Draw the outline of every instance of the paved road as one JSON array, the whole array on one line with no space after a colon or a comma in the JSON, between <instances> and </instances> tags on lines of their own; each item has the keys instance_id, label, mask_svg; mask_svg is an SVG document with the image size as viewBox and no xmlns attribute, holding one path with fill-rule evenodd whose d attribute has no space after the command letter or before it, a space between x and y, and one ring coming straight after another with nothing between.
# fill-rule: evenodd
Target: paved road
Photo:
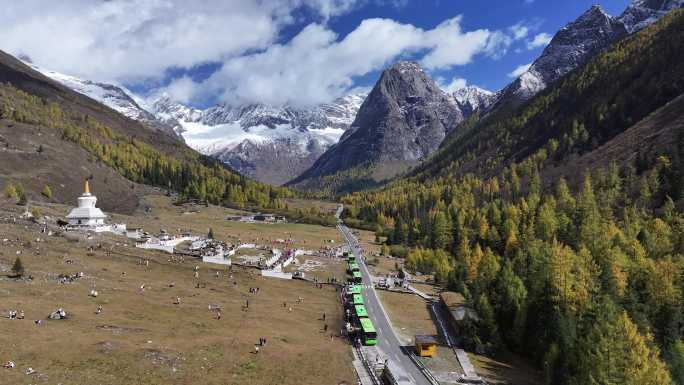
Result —
<instances>
[{"instance_id":1,"label":"paved road","mask_svg":"<svg viewBox=\"0 0 684 385\"><path fill-rule=\"evenodd\" d=\"M402 383L410 383L418 385L432 385L409 357L400 349L402 345L394 332L388 317L376 293L371 280L370 274L355 239L348 228L340 223L338 228L342 233L351 247L352 251L359 263L360 270L362 274L364 283L363 295L365 300L365 304L371 319L378 333L378 341L377 346L384 356L405 372L398 375Z\"/></svg>"}]
</instances>

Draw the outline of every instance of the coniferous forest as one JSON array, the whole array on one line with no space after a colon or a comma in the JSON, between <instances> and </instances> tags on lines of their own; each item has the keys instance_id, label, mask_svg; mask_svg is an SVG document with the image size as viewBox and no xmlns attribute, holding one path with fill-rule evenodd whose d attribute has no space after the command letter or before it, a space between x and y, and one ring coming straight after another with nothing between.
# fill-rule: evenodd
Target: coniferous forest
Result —
<instances>
[{"instance_id":1,"label":"coniferous forest","mask_svg":"<svg viewBox=\"0 0 684 385\"><path fill-rule=\"evenodd\" d=\"M684 214L684 133L678 130L670 146L646 153L637 152L627 161L607 161L605 166L575 169L571 162L608 141L684 92L683 52L684 14L680 11L609 49L515 111L502 111L455 131L443 144L442 150L410 176L375 191L358 192L342 197L347 223L375 230L379 238L397 250L404 249L409 270L435 274L435 280L449 289L462 293L479 316L464 328L466 346L477 351L511 350L529 357L543 370L547 384L659 384L684 383ZM560 168L566 177L548 171Z\"/></svg>"},{"instance_id":2,"label":"coniferous forest","mask_svg":"<svg viewBox=\"0 0 684 385\"><path fill-rule=\"evenodd\" d=\"M33 124L60 130L62 139L76 143L92 155L97 162L101 162L113 168L123 176L132 181L173 190L179 193L181 201L191 199L239 208L253 207L264 209L284 209L282 198L295 196L290 190L259 183L226 169L221 163L208 157L200 155L187 148L182 148L180 153L173 156L163 153L148 143L116 132L106 125L87 115L63 110L58 104L27 93L8 84L2 84L0 88L0 118L28 124Z\"/></svg>"}]
</instances>

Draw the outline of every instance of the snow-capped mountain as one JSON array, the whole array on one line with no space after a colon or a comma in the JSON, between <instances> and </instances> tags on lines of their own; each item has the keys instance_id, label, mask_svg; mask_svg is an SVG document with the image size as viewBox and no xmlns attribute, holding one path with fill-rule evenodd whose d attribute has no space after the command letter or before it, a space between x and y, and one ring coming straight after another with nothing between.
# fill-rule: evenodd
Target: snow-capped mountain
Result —
<instances>
[{"instance_id":1,"label":"snow-capped mountain","mask_svg":"<svg viewBox=\"0 0 684 385\"><path fill-rule=\"evenodd\" d=\"M32 64L28 58L24 58L25 63L52 79L111 108L129 118L146 123L151 127L182 138L192 147L204 154L215 156L238 171L262 181L277 184L285 183L309 167L327 148L336 143L353 121L367 93L350 94L329 103L310 108L281 107L256 104L242 106L218 105L202 110L183 105L164 95L148 102L124 87L108 83L96 82L44 69Z\"/></svg>"},{"instance_id":2,"label":"snow-capped mountain","mask_svg":"<svg viewBox=\"0 0 684 385\"><path fill-rule=\"evenodd\" d=\"M282 184L297 176L311 165L328 148L337 142L353 121L360 106L365 98L365 93L347 95L332 102L309 108L297 108L289 106L272 106L261 104L254 104L242 106L219 105L202 110L187 107L173 101L165 94L150 103L151 110L157 118L176 127L175 130L181 134L188 145L205 154L214 156L238 171L261 181L276 184Z\"/></svg>"},{"instance_id":3,"label":"snow-capped mountain","mask_svg":"<svg viewBox=\"0 0 684 385\"><path fill-rule=\"evenodd\" d=\"M627 33L623 24L609 15L599 5L594 5L577 19L559 30L539 57L532 64L528 70L500 92L502 100L527 100L566 74L579 66L589 58Z\"/></svg>"},{"instance_id":4,"label":"snow-capped mountain","mask_svg":"<svg viewBox=\"0 0 684 385\"><path fill-rule=\"evenodd\" d=\"M533 62L530 68L505 88L498 92L496 100L492 105L492 109L511 104L515 105L529 99L548 86L587 61L592 57L621 38L638 31L653 23L673 9L684 7L684 0L634 0L619 17L614 17L608 14L598 5L593 6L578 18L558 31L539 57Z\"/></svg>"},{"instance_id":5,"label":"snow-capped mountain","mask_svg":"<svg viewBox=\"0 0 684 385\"><path fill-rule=\"evenodd\" d=\"M152 114L148 111L148 107L143 99L139 98L132 92L124 87L108 83L91 81L49 70L39 67L31 63L29 59L23 58L25 63L44 75L73 90L89 97L97 101L129 118L146 123L150 126L170 134L175 134L172 127L159 120Z\"/></svg>"},{"instance_id":6,"label":"snow-capped mountain","mask_svg":"<svg viewBox=\"0 0 684 385\"><path fill-rule=\"evenodd\" d=\"M634 33L646 27L661 18L671 10L684 7L684 0L634 0L617 20L622 22L629 33Z\"/></svg>"},{"instance_id":7,"label":"snow-capped mountain","mask_svg":"<svg viewBox=\"0 0 684 385\"><path fill-rule=\"evenodd\" d=\"M452 96L454 101L463 114L464 119L468 117L474 112L479 109L486 109L491 103L495 101L496 95L495 93L475 86L469 85L452 92Z\"/></svg>"}]
</instances>

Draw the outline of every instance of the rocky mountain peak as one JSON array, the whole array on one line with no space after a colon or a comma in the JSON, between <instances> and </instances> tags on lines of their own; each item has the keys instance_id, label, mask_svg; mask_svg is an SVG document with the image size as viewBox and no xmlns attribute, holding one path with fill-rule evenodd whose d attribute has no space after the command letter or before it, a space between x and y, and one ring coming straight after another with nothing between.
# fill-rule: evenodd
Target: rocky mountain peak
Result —
<instances>
[{"instance_id":1,"label":"rocky mountain peak","mask_svg":"<svg viewBox=\"0 0 684 385\"><path fill-rule=\"evenodd\" d=\"M575 20L559 30L537 60L533 64L531 69L538 71L546 85L553 82L581 64L590 56L609 45L616 40L627 34L624 26L605 12L600 6L595 5Z\"/></svg>"},{"instance_id":2,"label":"rocky mountain peak","mask_svg":"<svg viewBox=\"0 0 684 385\"><path fill-rule=\"evenodd\" d=\"M530 98L569 72L581 65L599 52L625 36L634 33L658 20L673 9L684 7L684 0L633 0L620 17L613 17L609 15L598 5L594 5L576 19L559 30L539 57L533 63L528 70L501 91L492 109L509 103L517 104Z\"/></svg>"},{"instance_id":3,"label":"rocky mountain peak","mask_svg":"<svg viewBox=\"0 0 684 385\"><path fill-rule=\"evenodd\" d=\"M410 61L401 61L384 70L378 82L381 88L394 94L400 99L419 94L444 94L437 85L423 70L418 63ZM371 93L375 91L375 89Z\"/></svg>"},{"instance_id":4,"label":"rocky mountain peak","mask_svg":"<svg viewBox=\"0 0 684 385\"><path fill-rule=\"evenodd\" d=\"M465 119L474 112L480 108L485 109L494 101L496 94L492 92L473 85L468 85L453 92L452 95L455 102L458 106Z\"/></svg>"},{"instance_id":5,"label":"rocky mountain peak","mask_svg":"<svg viewBox=\"0 0 684 385\"><path fill-rule=\"evenodd\" d=\"M634 0L617 20L622 22L629 33L634 33L648 26L666 14L671 10L684 7L684 0Z\"/></svg>"},{"instance_id":6,"label":"rocky mountain peak","mask_svg":"<svg viewBox=\"0 0 684 385\"><path fill-rule=\"evenodd\" d=\"M159 119L175 123L187 144L204 154L217 158L243 174L267 183L282 184L297 176L306 169L328 148L337 142L353 121L359 108L367 94L363 92L343 96L329 103L308 107L296 107L287 105L277 106L260 103L241 105L232 105L224 102L202 110L186 106L174 101L167 95L161 95L150 104L153 112Z\"/></svg>"},{"instance_id":7,"label":"rocky mountain peak","mask_svg":"<svg viewBox=\"0 0 684 385\"><path fill-rule=\"evenodd\" d=\"M417 62L413 61L400 61L389 67L386 71L398 71L403 74L405 73L418 72L423 72L423 70Z\"/></svg>"},{"instance_id":8,"label":"rocky mountain peak","mask_svg":"<svg viewBox=\"0 0 684 385\"><path fill-rule=\"evenodd\" d=\"M317 178L349 170L362 165L371 165L375 173L388 177L400 172L402 166L413 164L436 151L446 134L464 119L452 96L448 95L414 62L402 61L391 66L382 72L380 78L360 108L352 125L339 142L320 157L313 166L292 183L306 186Z\"/></svg>"},{"instance_id":9,"label":"rocky mountain peak","mask_svg":"<svg viewBox=\"0 0 684 385\"><path fill-rule=\"evenodd\" d=\"M591 57L628 33L623 23L607 14L599 5L593 5L575 20L567 24L556 33L549 44L532 64L529 69L501 91L494 108L509 103L517 104L530 98L546 87L585 62Z\"/></svg>"}]
</instances>

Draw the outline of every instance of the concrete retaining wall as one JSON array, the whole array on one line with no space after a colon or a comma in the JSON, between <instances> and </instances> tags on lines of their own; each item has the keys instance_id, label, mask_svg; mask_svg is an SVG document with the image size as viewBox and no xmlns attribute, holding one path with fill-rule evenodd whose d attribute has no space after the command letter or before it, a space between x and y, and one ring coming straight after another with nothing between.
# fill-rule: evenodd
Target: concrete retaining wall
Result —
<instances>
[{"instance_id":1,"label":"concrete retaining wall","mask_svg":"<svg viewBox=\"0 0 684 385\"><path fill-rule=\"evenodd\" d=\"M261 270L261 272L262 276L267 277L277 278L284 279L292 279L292 274L290 273L284 273L279 271L267 270Z\"/></svg>"}]
</instances>

